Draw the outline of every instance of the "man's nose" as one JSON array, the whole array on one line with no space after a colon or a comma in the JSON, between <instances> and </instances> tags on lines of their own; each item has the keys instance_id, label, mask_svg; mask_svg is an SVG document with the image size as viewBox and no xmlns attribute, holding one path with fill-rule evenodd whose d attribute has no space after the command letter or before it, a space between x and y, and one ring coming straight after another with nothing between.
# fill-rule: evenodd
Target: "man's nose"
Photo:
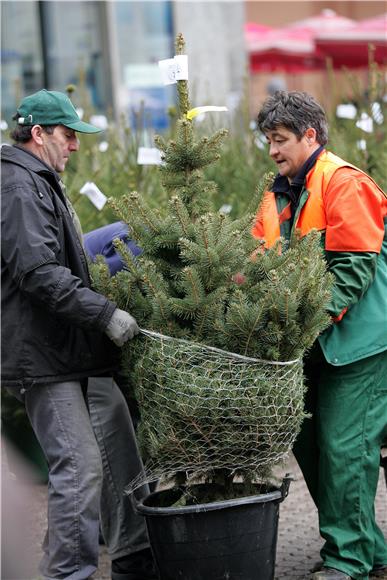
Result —
<instances>
[{"instance_id":1,"label":"man's nose","mask_svg":"<svg viewBox=\"0 0 387 580\"><path fill-rule=\"evenodd\" d=\"M71 151L78 151L80 146L80 142L78 138L78 137L75 136L73 140L71 141L70 145Z\"/></svg>"},{"instance_id":2,"label":"man's nose","mask_svg":"<svg viewBox=\"0 0 387 580\"><path fill-rule=\"evenodd\" d=\"M278 154L278 148L276 144L274 143L270 143L269 151L269 155L273 157Z\"/></svg>"}]
</instances>

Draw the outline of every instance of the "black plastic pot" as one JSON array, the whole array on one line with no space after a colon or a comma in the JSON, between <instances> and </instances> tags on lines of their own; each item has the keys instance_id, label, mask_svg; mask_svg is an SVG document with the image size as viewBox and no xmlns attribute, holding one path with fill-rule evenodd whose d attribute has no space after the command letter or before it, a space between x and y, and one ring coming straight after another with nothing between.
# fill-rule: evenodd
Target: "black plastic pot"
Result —
<instances>
[{"instance_id":1,"label":"black plastic pot","mask_svg":"<svg viewBox=\"0 0 387 580\"><path fill-rule=\"evenodd\" d=\"M182 489L167 490L150 494L136 506L137 511L145 516L151 545L161 580L273 580L275 564L279 510L279 504L287 495L291 478L286 476L280 489L271 487L256 495L223 501L180 507L156 507L164 502L162 497L168 494L168 500L172 503L181 497Z\"/></svg>"}]
</instances>

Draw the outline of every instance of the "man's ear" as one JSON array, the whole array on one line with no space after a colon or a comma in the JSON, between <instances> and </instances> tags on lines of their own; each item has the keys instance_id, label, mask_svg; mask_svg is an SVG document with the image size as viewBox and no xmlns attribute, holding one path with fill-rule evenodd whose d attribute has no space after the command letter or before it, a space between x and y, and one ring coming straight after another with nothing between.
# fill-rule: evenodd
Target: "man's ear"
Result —
<instances>
[{"instance_id":1,"label":"man's ear","mask_svg":"<svg viewBox=\"0 0 387 580\"><path fill-rule=\"evenodd\" d=\"M34 125L31 130L31 136L34 142L38 145L43 145L43 139L42 135L44 131L41 125Z\"/></svg>"},{"instance_id":2,"label":"man's ear","mask_svg":"<svg viewBox=\"0 0 387 580\"><path fill-rule=\"evenodd\" d=\"M306 131L305 133L305 137L306 139L308 144L315 144L316 142L316 131L313 127L309 127Z\"/></svg>"}]
</instances>

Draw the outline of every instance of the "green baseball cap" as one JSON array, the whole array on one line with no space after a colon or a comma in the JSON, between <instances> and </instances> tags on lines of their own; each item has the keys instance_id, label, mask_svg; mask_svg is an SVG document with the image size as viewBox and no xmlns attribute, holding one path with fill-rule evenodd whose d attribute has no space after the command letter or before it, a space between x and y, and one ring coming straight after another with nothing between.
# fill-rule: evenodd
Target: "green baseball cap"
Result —
<instances>
[{"instance_id":1,"label":"green baseball cap","mask_svg":"<svg viewBox=\"0 0 387 580\"><path fill-rule=\"evenodd\" d=\"M61 125L82 133L94 133L102 131L98 127L81 121L70 99L64 93L43 89L24 98L21 102L17 112L18 116L17 123L24 126L43 125Z\"/></svg>"}]
</instances>

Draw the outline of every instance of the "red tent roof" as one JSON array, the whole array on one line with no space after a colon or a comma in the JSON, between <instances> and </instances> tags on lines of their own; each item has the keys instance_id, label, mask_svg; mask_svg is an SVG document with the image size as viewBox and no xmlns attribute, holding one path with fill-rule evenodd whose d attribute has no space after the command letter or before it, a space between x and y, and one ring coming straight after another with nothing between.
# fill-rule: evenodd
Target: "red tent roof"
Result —
<instances>
[{"instance_id":1,"label":"red tent roof","mask_svg":"<svg viewBox=\"0 0 387 580\"><path fill-rule=\"evenodd\" d=\"M314 52L315 47L312 35L307 31L294 31L284 27L285 28L270 29L246 38L249 52L261 53L272 50L282 51L286 53L305 54L310 54Z\"/></svg>"},{"instance_id":2,"label":"red tent roof","mask_svg":"<svg viewBox=\"0 0 387 580\"><path fill-rule=\"evenodd\" d=\"M318 15L292 23L284 27L275 29L251 22L246 24L245 33L247 48L250 55L250 67L252 72L267 71L301 72L307 70L325 69L326 63L326 58L330 57L335 68L345 66L353 68L368 66L368 45L370 41L375 45L374 58L376 62L381 63L386 62L386 15L376 18L368 19L360 22L338 15L333 10L325 9ZM357 43L354 49L353 43Z\"/></svg>"},{"instance_id":3,"label":"red tent roof","mask_svg":"<svg viewBox=\"0 0 387 580\"><path fill-rule=\"evenodd\" d=\"M337 40L345 42L346 41L357 41L380 42L386 44L387 38L387 12L379 16L357 22L353 25L343 30L331 29L317 31L316 40Z\"/></svg>"},{"instance_id":4,"label":"red tent roof","mask_svg":"<svg viewBox=\"0 0 387 580\"><path fill-rule=\"evenodd\" d=\"M374 61L380 64L387 64L387 12L377 17L363 20L358 22L353 26L341 31L331 30L319 32L316 36L316 48L323 56L332 58L335 67L346 66L352 68L364 67L368 65L369 59L370 46L372 46Z\"/></svg>"},{"instance_id":5,"label":"red tent roof","mask_svg":"<svg viewBox=\"0 0 387 580\"><path fill-rule=\"evenodd\" d=\"M288 24L287 28L298 30L307 30L314 34L324 31L331 30L341 31L349 28L356 24L355 20L339 15L334 10L328 9L324 9L320 14Z\"/></svg>"},{"instance_id":6,"label":"red tent roof","mask_svg":"<svg viewBox=\"0 0 387 580\"><path fill-rule=\"evenodd\" d=\"M258 24L256 28L252 27L252 23L248 23L245 28L245 37L248 51L250 55L250 64L252 72L265 71L276 71L280 70L290 72L298 72L307 69L319 68L320 65L316 56L315 45L312 32L306 29L298 30L294 30L288 27L276 28L268 28Z\"/></svg>"}]
</instances>

